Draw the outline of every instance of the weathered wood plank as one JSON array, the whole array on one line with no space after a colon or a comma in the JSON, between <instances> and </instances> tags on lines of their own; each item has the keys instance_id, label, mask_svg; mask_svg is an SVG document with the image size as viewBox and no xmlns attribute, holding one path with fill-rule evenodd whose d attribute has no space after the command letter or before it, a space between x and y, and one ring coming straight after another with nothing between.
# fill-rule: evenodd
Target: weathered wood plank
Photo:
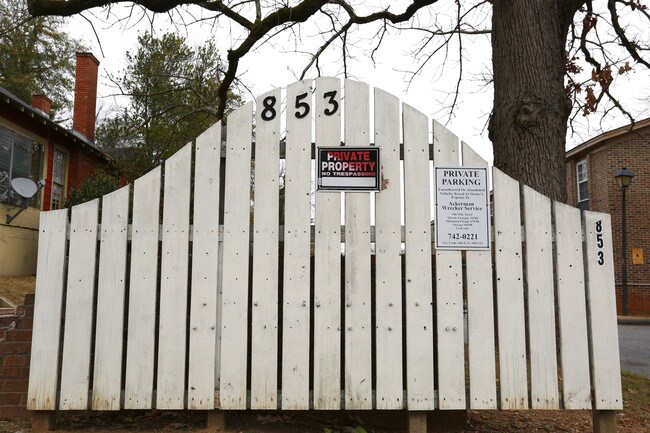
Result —
<instances>
[{"instance_id":1,"label":"weathered wood plank","mask_svg":"<svg viewBox=\"0 0 650 433\"><path fill-rule=\"evenodd\" d=\"M501 409L528 409L524 300L522 261L522 248L519 183L494 167L493 171L494 233L494 245L495 249L498 327L499 374Z\"/></svg>"},{"instance_id":2,"label":"weathered wood plank","mask_svg":"<svg viewBox=\"0 0 650 433\"><path fill-rule=\"evenodd\" d=\"M611 230L611 218L609 214L588 211L583 213L583 225L585 237L585 257L588 315L590 343L591 370L592 384L594 392L594 410L619 410L623 407L618 338L613 259L613 250Z\"/></svg>"},{"instance_id":3,"label":"weathered wood plank","mask_svg":"<svg viewBox=\"0 0 650 433\"><path fill-rule=\"evenodd\" d=\"M92 406L92 410L120 410L121 401L122 358L124 335L124 316L127 238L129 210L129 187L126 186L102 198L102 217L97 302L95 349Z\"/></svg>"},{"instance_id":4,"label":"weathered wood plank","mask_svg":"<svg viewBox=\"0 0 650 433\"><path fill-rule=\"evenodd\" d=\"M253 282L252 295L253 301L251 347L251 409L277 409L278 383L277 373L278 345L278 293L279 201L279 144L281 132L280 115L276 115L272 120L265 121L262 116L264 98L271 97L280 102L280 89L276 89L257 98L256 143L255 188L253 264Z\"/></svg>"},{"instance_id":5,"label":"weathered wood plank","mask_svg":"<svg viewBox=\"0 0 650 433\"><path fill-rule=\"evenodd\" d=\"M388 354L401 354L403 345L402 340L402 306L401 229L401 213L400 198L401 184L399 151L400 131L399 102L397 97L375 88L374 120L375 130L375 145L381 148L382 168L382 191L375 195L376 235L375 241L376 321L376 351L374 355L376 362L376 409L404 409L403 393L402 356L384 356Z\"/></svg>"},{"instance_id":6,"label":"weathered wood plank","mask_svg":"<svg viewBox=\"0 0 650 433\"><path fill-rule=\"evenodd\" d=\"M491 251L466 251L466 272L468 331L469 387L470 409L497 409L494 321ZM462 143L462 162L464 166L475 167L488 167L487 162L481 158L467 143Z\"/></svg>"},{"instance_id":7,"label":"weathered wood plank","mask_svg":"<svg viewBox=\"0 0 650 433\"><path fill-rule=\"evenodd\" d=\"M333 410L340 410L341 374L340 368L341 350L341 278L341 238L340 229L341 207L341 194L334 192L316 192L315 220L316 230L315 236L314 293L314 394L314 409ZM315 83L316 146L340 146L341 134L340 80L332 78L318 78Z\"/></svg>"},{"instance_id":8,"label":"weathered wood plank","mask_svg":"<svg viewBox=\"0 0 650 433\"><path fill-rule=\"evenodd\" d=\"M188 368L188 409L213 410L214 404L216 343L217 325L217 282L219 274L218 259L219 231L220 157L221 122L216 122L196 139L194 178L194 199L192 233L193 237L192 250L192 284L190 306L190 320Z\"/></svg>"},{"instance_id":9,"label":"weathered wood plank","mask_svg":"<svg viewBox=\"0 0 650 433\"><path fill-rule=\"evenodd\" d=\"M289 108L286 119L287 128L286 137L285 185L283 303L282 309L283 321L282 354L282 410L309 410L310 304L310 240L311 202L310 198L311 184L311 158L312 113L299 119ZM290 85L287 90L287 101L296 101L299 96L313 109L311 93L311 80L303 80Z\"/></svg>"},{"instance_id":10,"label":"weathered wood plank","mask_svg":"<svg viewBox=\"0 0 650 433\"><path fill-rule=\"evenodd\" d=\"M163 233L161 251L160 300L158 358L156 394L156 409L183 409L185 397L186 339L187 311L189 232L189 221L192 144L187 144L165 162L163 213Z\"/></svg>"},{"instance_id":11,"label":"weathered wood plank","mask_svg":"<svg viewBox=\"0 0 650 433\"><path fill-rule=\"evenodd\" d=\"M73 207L72 212L70 232L69 263L75 265L68 267L68 284L66 296L65 318L59 410L88 410L88 403L91 351L91 342L93 331L93 308L95 292L95 280L98 210L99 200L96 199Z\"/></svg>"},{"instance_id":12,"label":"weathered wood plank","mask_svg":"<svg viewBox=\"0 0 650 433\"><path fill-rule=\"evenodd\" d=\"M405 250L406 298L406 385L409 410L433 410L435 406L434 395L434 355L433 308L430 228L430 203L428 149L428 121L426 115L403 103L404 170L405 224L406 229Z\"/></svg>"},{"instance_id":13,"label":"weathered wood plank","mask_svg":"<svg viewBox=\"0 0 650 433\"><path fill-rule=\"evenodd\" d=\"M438 359L438 405L440 409L466 409L465 395L464 329L463 306L463 282L462 257L460 251L436 251L436 311ZM454 167L459 166L459 145L458 138L441 124L434 120L433 125L434 153L434 167Z\"/></svg>"},{"instance_id":14,"label":"weathered wood plank","mask_svg":"<svg viewBox=\"0 0 650 433\"><path fill-rule=\"evenodd\" d=\"M157 167L134 182L130 278L125 387L125 409L150 409L152 406L155 346L156 291L158 279L159 223L161 184L161 167Z\"/></svg>"},{"instance_id":15,"label":"weathered wood plank","mask_svg":"<svg viewBox=\"0 0 650 433\"><path fill-rule=\"evenodd\" d=\"M366 192L345 193L345 227L346 232L345 253L345 408L353 410L372 409L372 349L370 236L370 194ZM369 89L367 84L351 80L345 80L345 121L344 138L346 146L362 147L369 146L370 139L369 122Z\"/></svg>"},{"instance_id":16,"label":"weathered wood plank","mask_svg":"<svg viewBox=\"0 0 650 433\"><path fill-rule=\"evenodd\" d=\"M251 165L252 103L248 103L229 115L227 142L227 161L226 165L223 256L221 354L220 397L221 409L246 409L247 369L248 317L249 229L250 217L250 179Z\"/></svg>"},{"instance_id":17,"label":"weathered wood plank","mask_svg":"<svg viewBox=\"0 0 650 433\"><path fill-rule=\"evenodd\" d=\"M63 287L66 258L67 209L40 213L38 251L33 329L27 405L28 410L40 410L53 411L56 407L56 402L61 326L61 317L63 302Z\"/></svg>"},{"instance_id":18,"label":"weathered wood plank","mask_svg":"<svg viewBox=\"0 0 650 433\"><path fill-rule=\"evenodd\" d=\"M555 331L555 313L554 298L552 232L550 199L524 185L523 193L526 241L525 245L527 288L530 371L530 382L532 409L559 409L559 404Z\"/></svg>"},{"instance_id":19,"label":"weathered wood plank","mask_svg":"<svg viewBox=\"0 0 650 433\"><path fill-rule=\"evenodd\" d=\"M562 381L563 407L567 409L591 409L591 393L587 328L586 303L584 276L581 217L580 210L555 201L553 205L554 213L556 249L556 277L560 354Z\"/></svg>"}]
</instances>

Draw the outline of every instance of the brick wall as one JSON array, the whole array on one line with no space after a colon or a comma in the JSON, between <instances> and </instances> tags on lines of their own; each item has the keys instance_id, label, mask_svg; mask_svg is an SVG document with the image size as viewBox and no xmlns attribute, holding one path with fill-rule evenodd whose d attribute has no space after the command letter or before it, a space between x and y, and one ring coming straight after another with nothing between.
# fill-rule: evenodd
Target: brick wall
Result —
<instances>
[{"instance_id":1,"label":"brick wall","mask_svg":"<svg viewBox=\"0 0 650 433\"><path fill-rule=\"evenodd\" d=\"M627 216L628 305L630 315L650 316L650 130L650 126L633 132L627 133L603 142L567 160L566 169L568 204L575 206L577 202L575 163L587 158L590 197L589 206L590 210L610 213L612 218L612 231L614 251L614 265L620 314L620 295L622 244L621 226L622 222L621 211L621 192L613 176L621 167L627 167L636 174L626 194ZM633 248L643 249L644 264L633 264L632 253Z\"/></svg>"},{"instance_id":2,"label":"brick wall","mask_svg":"<svg viewBox=\"0 0 650 433\"><path fill-rule=\"evenodd\" d=\"M34 294L25 296L24 306L18 307L15 319L9 328L0 329L0 419L13 419L30 417L26 408L32 333L34 306Z\"/></svg>"}]
</instances>

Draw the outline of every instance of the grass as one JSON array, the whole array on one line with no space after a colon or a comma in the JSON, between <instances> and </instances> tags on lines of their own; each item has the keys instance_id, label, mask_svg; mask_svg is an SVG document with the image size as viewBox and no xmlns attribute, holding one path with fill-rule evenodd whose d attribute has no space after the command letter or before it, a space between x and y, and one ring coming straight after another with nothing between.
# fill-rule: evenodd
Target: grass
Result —
<instances>
[{"instance_id":1,"label":"grass","mask_svg":"<svg viewBox=\"0 0 650 433\"><path fill-rule=\"evenodd\" d=\"M622 375L623 397L625 413L629 415L640 419L646 422L650 422L650 379L627 371L623 371Z\"/></svg>"},{"instance_id":2,"label":"grass","mask_svg":"<svg viewBox=\"0 0 650 433\"><path fill-rule=\"evenodd\" d=\"M35 287L35 276L21 277L14 277L0 276L0 295L8 300L17 306L19 306L23 304L25 294L34 293Z\"/></svg>"}]
</instances>

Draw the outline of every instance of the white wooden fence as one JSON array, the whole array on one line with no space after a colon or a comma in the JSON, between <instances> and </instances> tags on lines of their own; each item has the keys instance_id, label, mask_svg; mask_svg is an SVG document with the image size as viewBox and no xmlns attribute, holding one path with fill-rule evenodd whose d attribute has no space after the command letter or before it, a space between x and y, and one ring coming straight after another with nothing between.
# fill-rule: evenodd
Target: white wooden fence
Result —
<instances>
[{"instance_id":1,"label":"white wooden fence","mask_svg":"<svg viewBox=\"0 0 650 433\"><path fill-rule=\"evenodd\" d=\"M585 212L551 200L493 169L493 245L491 251L434 251L431 238L431 158L434 166L482 166L486 163L449 131L420 112L377 88L371 98L367 84L321 77L271 91L257 98L253 135L253 104L249 102L228 117L224 175L221 171L221 124L216 124L153 171L112 194L72 208L41 213L35 313L28 404L30 410L116 409L406 409L413 411L460 409L620 409L622 404L614 290L611 226L609 214ZM342 133L345 146L379 146L382 150L383 190L378 193L345 193L345 225L341 226L341 193L313 193L312 146L340 145ZM284 208L279 200L281 156L286 168ZM254 191L251 195L251 171L254 175Z\"/></svg>"}]
</instances>

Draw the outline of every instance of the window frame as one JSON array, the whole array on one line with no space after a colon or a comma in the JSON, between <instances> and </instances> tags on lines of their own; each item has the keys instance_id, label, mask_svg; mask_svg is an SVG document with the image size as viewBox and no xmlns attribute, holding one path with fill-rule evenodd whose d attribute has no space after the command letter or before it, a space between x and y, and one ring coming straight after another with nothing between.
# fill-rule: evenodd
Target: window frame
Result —
<instances>
[{"instance_id":1,"label":"window frame","mask_svg":"<svg viewBox=\"0 0 650 433\"><path fill-rule=\"evenodd\" d=\"M67 197L67 193L68 175L70 155L68 151L63 148L58 146L54 146L52 156L52 173L50 193L50 210L62 209L64 204ZM64 156L63 165L64 165L62 174L63 180L62 184L55 182L55 176L54 172L55 166L55 157L57 152ZM54 185L61 185L61 195L60 200L59 207L54 208Z\"/></svg>"},{"instance_id":2,"label":"window frame","mask_svg":"<svg viewBox=\"0 0 650 433\"><path fill-rule=\"evenodd\" d=\"M15 126L10 123L0 122L0 126L10 132L11 136L9 158L9 165L7 173L10 180L15 178L15 159L17 136L28 141L30 145L38 146L40 155L38 156L39 161L38 174L31 172L33 165L33 158L30 164L30 172L28 177L37 183L46 176L47 162L47 145L35 137L29 132ZM41 209L43 204L44 196L44 191L41 190L32 198L28 202L26 206ZM12 202L0 202L0 204L12 205ZM31 152L32 158L36 152Z\"/></svg>"},{"instance_id":3,"label":"window frame","mask_svg":"<svg viewBox=\"0 0 650 433\"><path fill-rule=\"evenodd\" d=\"M577 197L577 203L589 202L589 182L588 167L588 163L586 157L576 163L576 175ZM586 192L586 198L581 196L581 188L580 188L583 183L587 185ZM581 172L580 169L581 166L584 166L584 177L581 181L580 176Z\"/></svg>"}]
</instances>

